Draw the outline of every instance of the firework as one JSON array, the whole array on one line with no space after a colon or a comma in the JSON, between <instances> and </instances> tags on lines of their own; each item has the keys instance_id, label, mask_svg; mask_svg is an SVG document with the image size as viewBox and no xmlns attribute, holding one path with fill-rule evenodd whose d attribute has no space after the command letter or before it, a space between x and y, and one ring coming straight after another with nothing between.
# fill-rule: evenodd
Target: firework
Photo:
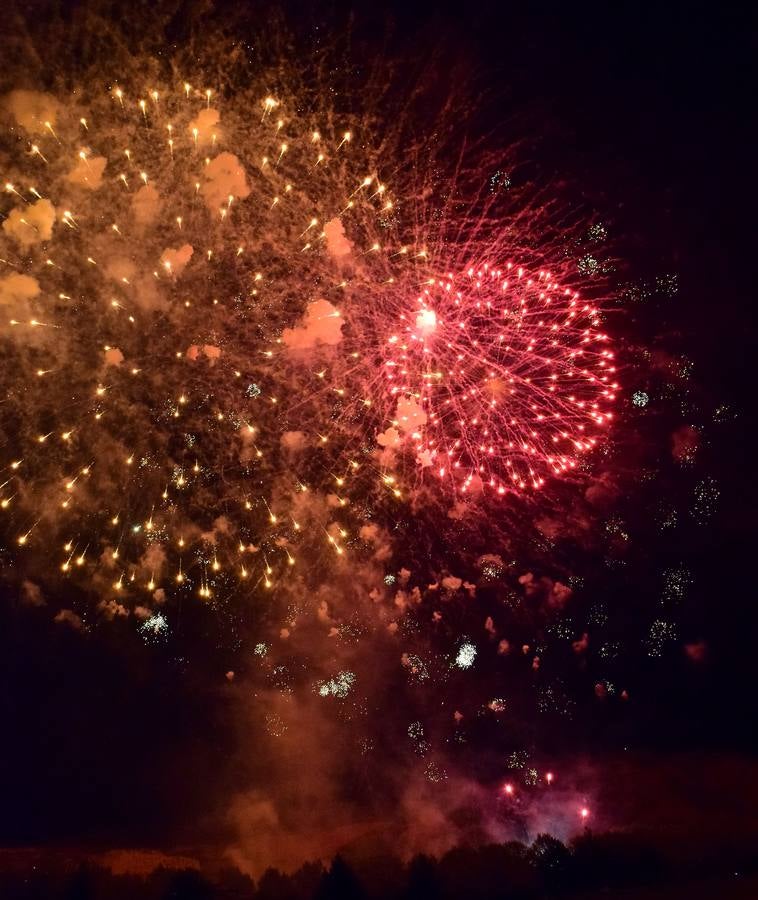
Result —
<instances>
[{"instance_id":1,"label":"firework","mask_svg":"<svg viewBox=\"0 0 758 900\"><path fill-rule=\"evenodd\" d=\"M61 574L77 578L89 572L98 589L121 599L136 592L194 591L205 601L245 580L268 590L289 573L305 540L340 558L359 523L352 518L351 497L378 491L396 501L405 497L403 458L464 493L484 486L498 494L541 486L547 476L569 472L606 431L618 383L599 310L542 270L531 276L520 267L471 266L462 276L430 277L446 244L422 219L409 243L398 240L394 197L371 156L357 150L354 130L323 129L316 113L295 114L296 97L241 94L221 110L210 104L215 92L184 83L130 91L119 85L84 108L66 108L53 96L17 90L4 99L10 126L18 138L9 156L3 243L3 337L11 362L4 370L5 473L1 490L6 526L19 551L59 545ZM317 522L302 497L310 491L326 499ZM261 114L251 122L244 111L253 103Z\"/></svg>"},{"instance_id":2,"label":"firework","mask_svg":"<svg viewBox=\"0 0 758 900\"><path fill-rule=\"evenodd\" d=\"M347 264L364 253L377 254L377 232L393 205L390 190L355 144L355 130L323 128L317 110L297 115L297 98L243 92L219 110L214 90L185 83L129 89L120 84L85 107L66 107L54 96L17 90L3 99L8 126L17 138L8 149L2 232L2 340L8 356L3 371L4 474L0 491L5 531L16 546L21 574L35 551L58 549L60 575L80 579L86 574L100 594L164 601L166 591L193 592L206 602L244 580L267 590L289 574L305 541L339 557L351 531L348 477L358 469L334 435L332 401L345 388L321 371L320 389L303 405L298 379L311 374L320 351L333 351L343 338L340 308ZM316 516L302 497L314 489L336 491ZM352 278L373 282L369 266Z\"/></svg>"},{"instance_id":3,"label":"firework","mask_svg":"<svg viewBox=\"0 0 758 900\"><path fill-rule=\"evenodd\" d=\"M563 259L556 269L466 264L471 259L508 259L524 248L497 232L498 200L512 182L501 176L480 209L477 192L463 211L427 192L424 171L394 163L388 148L418 161L424 137L410 147L403 126L372 151L358 121L338 121L325 93L308 107L289 89L270 94L261 81L234 94L193 79L129 87L126 78L103 95L67 108L51 95L16 92L3 100L12 140L5 149L2 296L4 462L0 503L17 582L57 586L65 579L76 610L63 610L55 620L87 631L95 621L134 620L139 638L159 650L181 641L178 604L192 597L194 614L232 621L234 648L242 646L241 609L267 610L250 643L259 682L276 697L313 698L342 721L363 721L379 678L362 657L364 635L380 633L406 650L391 649L387 673L400 666L404 689L423 691L454 681L475 686L510 645L491 616L480 639L455 598L475 598L477 585L433 565L389 571L394 528L407 514L407 500L435 512L449 501L448 486L463 494L520 492L572 471L607 431L618 382L598 303L581 300L555 234L547 233L541 253ZM427 755L442 731L429 707L429 721L412 725L413 754ZM505 718L515 705L489 686L472 707ZM275 738L294 725L283 710L266 712L266 730ZM538 236L544 208L535 200L516 219ZM492 580L506 576L501 557L489 554L481 573ZM437 785L448 777L441 762L426 760L423 777ZM465 744L467 713L455 712L453 741ZM540 665L529 641L521 657L529 677ZM510 787L517 801L531 781ZM414 493L420 479L433 489Z\"/></svg>"},{"instance_id":4,"label":"firework","mask_svg":"<svg viewBox=\"0 0 758 900\"><path fill-rule=\"evenodd\" d=\"M109 678L70 682L99 695L133 659L138 677L123 684L156 704L186 692L191 716L209 716L217 751L227 727L235 748L216 767L231 791L213 797L258 853L293 826L308 838L368 818L454 824L455 833L499 840L521 833L603 827L606 806L570 756L601 719L637 714L650 690L635 673L635 655L658 674L685 640L688 665L716 655L694 629L687 609L704 583L685 532L715 515L727 489L702 467L716 445L688 384L692 362L665 354L665 335L655 337L663 374L635 370L634 337L645 308L623 324L622 304L674 291L670 280L625 297L612 285L628 275L612 250L624 242L624 198L604 225L591 208L594 184L577 189L570 170L581 161L531 139L529 121L549 127L552 114L520 116L510 95L491 105L466 59L448 78L438 60L457 57L436 46L432 62L367 54L353 65L346 36L293 38L276 16L236 35L233 21L155 12L127 16L130 38L103 11L104 19L35 28L35 38L10 48L0 110L0 547L10 622L67 661L83 647L85 663L113 655ZM434 846L401 840L406 851L445 852L442 829L434 825ZM667 495L667 465L685 478L685 490ZM660 565L640 542L652 520ZM682 407L674 437L667 421L672 404ZM617 427L618 402L636 429ZM475 807L482 830L466 825ZM37 83L50 93L12 89Z\"/></svg>"},{"instance_id":5,"label":"firework","mask_svg":"<svg viewBox=\"0 0 758 900\"><path fill-rule=\"evenodd\" d=\"M611 408L619 387L608 335L601 329L600 312L595 304L582 300L576 292L561 287L546 270L531 274L509 262L500 269L486 264L468 269L463 275L432 279L417 298L415 307L399 315L400 328L387 337L384 367L387 391L396 400L395 415L378 441L386 447L410 446L417 463L441 479L451 479L460 492L476 492L483 487L502 495L512 490L539 489L547 478L575 469L580 458L600 441L613 417Z\"/></svg>"},{"instance_id":6,"label":"firework","mask_svg":"<svg viewBox=\"0 0 758 900\"><path fill-rule=\"evenodd\" d=\"M340 558L360 523L353 518L352 497L375 493L403 501L410 479L405 462L463 493L523 491L574 469L608 429L618 383L599 308L543 270L484 264L439 277L449 259L505 252L504 242L486 225L494 218L492 196L479 212L451 218L445 200L436 219L431 201L412 212L409 240L399 240L398 199L380 173L380 153L360 148L355 127L341 128L323 102L303 113L291 92L274 96L251 87L221 105L213 88L194 86L193 80L131 89L120 83L85 106L66 107L54 96L15 90L3 102L15 143L8 148L2 261L3 336L9 363L4 370L5 472L0 490L6 528L19 550L60 545L59 571L69 578L97 570L96 586L122 598L137 591L192 591L209 601L233 579L270 589L292 569L305 540ZM324 508L314 523L304 493L322 497ZM541 223L534 204L519 217L532 230ZM554 253L556 238L547 234L543 253Z\"/></svg>"}]
</instances>

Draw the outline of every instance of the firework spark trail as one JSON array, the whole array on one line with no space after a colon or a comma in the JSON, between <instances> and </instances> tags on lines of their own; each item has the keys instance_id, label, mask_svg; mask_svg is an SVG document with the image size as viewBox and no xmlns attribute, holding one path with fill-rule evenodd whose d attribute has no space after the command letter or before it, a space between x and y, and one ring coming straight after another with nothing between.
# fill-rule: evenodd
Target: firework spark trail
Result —
<instances>
[{"instance_id":1,"label":"firework spark trail","mask_svg":"<svg viewBox=\"0 0 758 900\"><path fill-rule=\"evenodd\" d=\"M121 86L86 110L66 111L50 96L18 91L5 101L19 131L41 142L46 153L17 153L9 169L23 190L8 180L5 195L26 205L10 207L4 226L7 267L25 273L4 278L4 302L26 315L8 320L4 329L15 364L4 372L13 407L6 409L6 453L11 457L3 496L22 549L53 533L65 548L61 568L67 574L97 558L113 571L112 589L121 595L133 583L154 592L158 584L151 562L164 570L167 555L149 547L175 545L172 580L181 588L194 581L205 599L221 558L245 580L254 572L239 555L266 547L286 574L299 527L273 482L290 466L280 443L293 434L319 458L315 470L341 481L346 464L327 442L329 408L288 409L288 395L296 394L287 336L293 335L293 352L341 340L339 311L318 293L340 291L333 256L348 242L339 218L349 214L352 233L376 233L376 219L393 207L386 186L360 162L350 130L330 137L287 114L285 101L258 97L261 118L252 127L234 114L250 100L244 96L223 120L210 102L213 94L184 85L180 91L159 87L132 99ZM337 521L323 528L325 545L343 553L336 534L345 531ZM267 587L273 585L271 564L256 562L255 573ZM306 477L290 476L292 491L307 489ZM328 311L308 322L308 312L318 302ZM234 132L244 138L228 150Z\"/></svg>"},{"instance_id":2,"label":"firework spark trail","mask_svg":"<svg viewBox=\"0 0 758 900\"><path fill-rule=\"evenodd\" d=\"M589 425L600 434L613 413L602 411L615 397L613 353L605 348L608 336L599 330L598 310L553 282L544 270L532 278L511 263L504 268L470 268L461 279L450 276L432 282L418 299L417 311L399 315L403 328L388 338L385 368L390 393L398 397L398 415L381 442L389 446L398 445L403 434L416 444L419 464L436 468L440 478L459 468L464 492L476 479L503 495L508 489L543 486L545 473L556 475L576 466L575 454L591 449L598 439L585 433Z\"/></svg>"},{"instance_id":3,"label":"firework spark trail","mask_svg":"<svg viewBox=\"0 0 758 900\"><path fill-rule=\"evenodd\" d=\"M185 83L130 93L120 85L85 108L66 110L51 96L17 91L5 101L20 137L8 168L5 260L17 272L3 281L10 307L25 314L8 322L17 369L6 371L6 388L15 405L6 411L10 467L3 497L22 548L51 528L64 547L63 573L109 554L115 592L137 582L155 590L154 563L167 570L166 555L146 546L176 544L171 577L179 587L197 582L204 599L222 560L246 580L253 572L243 554L263 547L287 570L295 540L291 493L332 482L338 508L349 506L349 491L366 492L368 479L400 500L395 450L408 430L397 419L398 397L420 404L417 416L430 422L412 430L416 463L444 474L462 468L464 491L479 477L503 494L506 481L481 459L495 456L508 467L509 488L544 482L530 462L514 469L513 458L535 456L554 474L576 465L565 452L552 453L527 421L573 416L567 403L588 404L597 423L608 419L573 371L569 341L562 360L538 338L543 324L524 300L506 315L509 360L492 343L501 298L490 299L494 269L482 286L489 318L479 314L479 287L452 291L452 279L428 277L452 259L522 250L513 233L535 242L535 226L551 217L546 205L532 202L516 212L507 238L493 228L498 203L479 178L467 207L460 200L473 176L458 159L443 201L412 204L416 222L410 241L400 242L396 199L373 165L356 152L356 131L317 127L318 115L293 115L298 99L240 93L220 115L214 92ZM484 429L460 404L483 387L491 396ZM285 490L280 483L292 460L281 441L309 454ZM550 308L552 327L583 340L560 316L574 317L575 292L566 310ZM546 364L567 384L552 398L540 380ZM327 546L342 554L338 519L323 528ZM452 318L469 314L475 337L462 340ZM496 397L513 381L530 386L507 404ZM580 452L595 443L564 430L551 438L571 441ZM447 365L446 398L439 409L433 386ZM272 586L272 566L255 566L258 582ZM425 189L411 179L408 196L422 197ZM549 294L557 285L541 272L538 280ZM549 254L556 240L545 236L539 252ZM466 358L479 375L454 368ZM606 377L581 370L590 385ZM399 363L404 384L390 382ZM16 372L25 372L22 402ZM403 337L388 332L403 322ZM378 443L385 451L365 456Z\"/></svg>"}]
</instances>

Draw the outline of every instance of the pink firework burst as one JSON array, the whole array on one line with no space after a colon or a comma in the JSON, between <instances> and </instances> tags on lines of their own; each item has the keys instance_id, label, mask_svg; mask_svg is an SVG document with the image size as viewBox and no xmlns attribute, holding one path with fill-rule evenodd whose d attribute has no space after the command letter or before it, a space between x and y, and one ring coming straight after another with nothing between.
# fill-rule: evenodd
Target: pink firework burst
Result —
<instances>
[{"instance_id":1,"label":"pink firework burst","mask_svg":"<svg viewBox=\"0 0 758 900\"><path fill-rule=\"evenodd\" d=\"M540 488L548 476L559 476L575 468L581 456L597 445L613 416L611 408L619 387L615 377L614 356L597 307L557 283L547 270L532 274L510 263L501 268L486 265L427 281L414 308L399 317L399 326L387 339L383 374L393 402L394 418L378 442L387 447L412 446L417 463L440 479L450 479L456 491L472 493L484 487L498 494Z\"/></svg>"}]
</instances>

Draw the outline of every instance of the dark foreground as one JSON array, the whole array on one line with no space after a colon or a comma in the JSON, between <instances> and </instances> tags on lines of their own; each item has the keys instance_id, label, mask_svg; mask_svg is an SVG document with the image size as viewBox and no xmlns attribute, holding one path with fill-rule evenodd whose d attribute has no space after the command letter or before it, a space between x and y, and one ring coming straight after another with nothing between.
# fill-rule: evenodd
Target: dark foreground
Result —
<instances>
[{"instance_id":1,"label":"dark foreground","mask_svg":"<svg viewBox=\"0 0 758 900\"><path fill-rule=\"evenodd\" d=\"M0 856L0 896L5 900L207 900L406 900L417 898L486 900L564 897L580 900L602 896L633 900L732 898L736 900L758 897L758 849L751 847L710 848L713 852L678 846L662 846L637 835L610 833L596 835L588 832L567 845L548 835L541 835L529 846L516 842L453 849L439 859L419 855L406 865L395 858L362 853L335 857L328 866L309 862L290 875L269 869L256 881L232 867L197 863L188 857L167 857L150 872L136 865L124 867L82 862L83 854L38 851L6 850Z\"/></svg>"}]
</instances>

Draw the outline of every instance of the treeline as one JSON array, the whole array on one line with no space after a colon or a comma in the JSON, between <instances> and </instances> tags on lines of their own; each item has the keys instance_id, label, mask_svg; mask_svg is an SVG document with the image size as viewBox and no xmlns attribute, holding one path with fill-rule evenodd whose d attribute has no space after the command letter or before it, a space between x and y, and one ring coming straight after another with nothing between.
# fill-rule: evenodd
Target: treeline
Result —
<instances>
[{"instance_id":1,"label":"treeline","mask_svg":"<svg viewBox=\"0 0 758 900\"><path fill-rule=\"evenodd\" d=\"M36 871L0 874L0 897L4 900L422 900L502 900L558 897L581 897L625 891L657 886L663 891L655 897L693 897L693 879L702 886L707 879L722 875L740 890L739 878L748 879L746 898L758 881L749 876L758 870L758 855L749 854L740 859L720 859L719 865L674 864L650 843L632 835L619 833L593 834L588 832L566 845L548 835L540 835L530 846L518 842L454 848L439 859L421 855L405 864L392 856L350 861L339 855L326 867L319 863L307 863L291 875L269 868L256 883L235 868L209 874L192 869L182 870L158 869L147 877L116 875L104 869L82 866L75 871Z\"/></svg>"}]
</instances>

